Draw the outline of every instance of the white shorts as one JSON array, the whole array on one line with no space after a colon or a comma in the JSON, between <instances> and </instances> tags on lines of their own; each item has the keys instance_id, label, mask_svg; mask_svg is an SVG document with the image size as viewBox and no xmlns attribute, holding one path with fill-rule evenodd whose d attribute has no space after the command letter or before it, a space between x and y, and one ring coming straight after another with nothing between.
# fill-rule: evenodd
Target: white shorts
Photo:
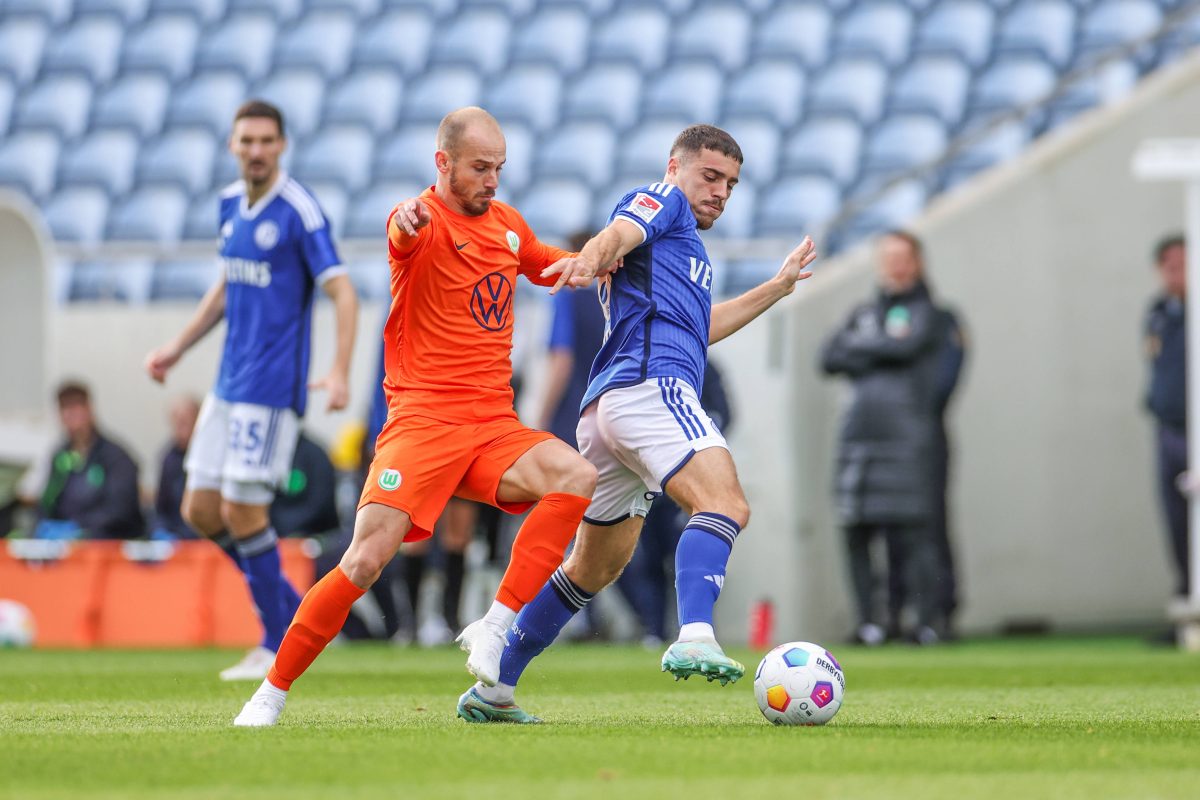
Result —
<instances>
[{"instance_id":1,"label":"white shorts","mask_svg":"<svg viewBox=\"0 0 1200 800\"><path fill-rule=\"evenodd\" d=\"M598 469L598 484L584 518L589 523L603 525L614 524L632 516L645 516L654 500L672 476L688 462L695 453L713 447L728 448L724 437L701 406L693 386L678 378L651 378L640 384L608 391L584 411L576 431L581 454Z\"/></svg>"},{"instance_id":2,"label":"white shorts","mask_svg":"<svg viewBox=\"0 0 1200 800\"><path fill-rule=\"evenodd\" d=\"M229 403L210 393L203 402L184 463L188 490L220 490L223 499L250 505L269 505L273 500L276 487L283 483L289 474L299 432L299 419L293 410L243 403Z\"/></svg>"}]
</instances>

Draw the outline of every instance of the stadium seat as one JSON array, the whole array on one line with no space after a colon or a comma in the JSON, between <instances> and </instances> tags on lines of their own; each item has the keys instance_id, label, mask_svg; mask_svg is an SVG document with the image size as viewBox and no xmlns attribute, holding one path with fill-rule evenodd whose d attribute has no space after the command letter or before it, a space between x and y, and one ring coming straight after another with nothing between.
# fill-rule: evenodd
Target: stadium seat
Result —
<instances>
[{"instance_id":1,"label":"stadium seat","mask_svg":"<svg viewBox=\"0 0 1200 800\"><path fill-rule=\"evenodd\" d=\"M920 114L894 114L882 121L869 137L865 150L862 167L865 173L896 173L929 164L941 156L947 146L947 135L945 125L936 118Z\"/></svg>"},{"instance_id":2,"label":"stadium seat","mask_svg":"<svg viewBox=\"0 0 1200 800\"><path fill-rule=\"evenodd\" d=\"M625 61L631 62L645 73L662 67L668 52L670 20L662 10L644 5L612 16L600 24L593 33L592 56L595 62Z\"/></svg>"},{"instance_id":3,"label":"stadium seat","mask_svg":"<svg viewBox=\"0 0 1200 800\"><path fill-rule=\"evenodd\" d=\"M31 88L18 103L16 121L21 127L53 130L65 139L71 139L80 135L86 128L93 96L91 82L81 75L57 75L44 78Z\"/></svg>"},{"instance_id":4,"label":"stadium seat","mask_svg":"<svg viewBox=\"0 0 1200 800\"><path fill-rule=\"evenodd\" d=\"M47 131L21 131L0 141L0 185L14 186L39 199L46 196L54 187L57 162L61 146L59 136Z\"/></svg>"},{"instance_id":5,"label":"stadium seat","mask_svg":"<svg viewBox=\"0 0 1200 800\"><path fill-rule=\"evenodd\" d=\"M849 246L869 236L888 230L902 228L916 216L925 206L928 194L925 186L920 180L909 179L890 186L878 197L852 216L837 232L838 243L843 247Z\"/></svg>"},{"instance_id":6,"label":"stadium seat","mask_svg":"<svg viewBox=\"0 0 1200 800\"><path fill-rule=\"evenodd\" d=\"M825 114L832 113L849 114L864 125L873 124L881 116L888 77L888 72L885 66L873 59L855 58L835 61L813 80L809 103L809 113Z\"/></svg>"},{"instance_id":7,"label":"stadium seat","mask_svg":"<svg viewBox=\"0 0 1200 800\"><path fill-rule=\"evenodd\" d=\"M587 12L584 8L553 7L544 9L527 22L520 25L515 35L512 50L513 64L535 63L551 65L563 76L570 76L583 66L587 57L587 38L589 22Z\"/></svg>"},{"instance_id":8,"label":"stadium seat","mask_svg":"<svg viewBox=\"0 0 1200 800\"><path fill-rule=\"evenodd\" d=\"M774 180L779 174L780 129L772 123L757 117L727 117L722 122L722 127L734 137L743 153L744 162L741 171L741 180L764 185Z\"/></svg>"},{"instance_id":9,"label":"stadium seat","mask_svg":"<svg viewBox=\"0 0 1200 800\"><path fill-rule=\"evenodd\" d=\"M522 65L506 71L494 84L490 84L483 104L503 125L513 120L525 123L540 133L558 121L561 96L561 81L556 68L546 65Z\"/></svg>"},{"instance_id":10,"label":"stadium seat","mask_svg":"<svg viewBox=\"0 0 1200 800\"><path fill-rule=\"evenodd\" d=\"M627 129L637 121L642 97L641 73L635 66L620 64L596 66L585 71L577 81L567 89L563 107L563 117L568 120L604 120L619 131Z\"/></svg>"},{"instance_id":11,"label":"stadium seat","mask_svg":"<svg viewBox=\"0 0 1200 800\"><path fill-rule=\"evenodd\" d=\"M665 171L671 146L679 132L692 123L690 118L679 118L672 120L660 119L643 123L621 138L618 156L618 165L620 173L628 175L638 175L645 176L639 183L644 184L661 179Z\"/></svg>"},{"instance_id":12,"label":"stadium seat","mask_svg":"<svg viewBox=\"0 0 1200 800\"><path fill-rule=\"evenodd\" d=\"M48 25L46 21L35 16L17 17L6 16L0 28L0 73L6 73L12 76L18 84L24 85L34 78L37 73L48 36Z\"/></svg>"},{"instance_id":13,"label":"stadium seat","mask_svg":"<svg viewBox=\"0 0 1200 800\"><path fill-rule=\"evenodd\" d=\"M308 67L318 71L327 78L337 78L345 73L350 63L356 28L356 19L352 13L343 11L324 11L309 14L294 28L279 38L276 45L275 68L286 67Z\"/></svg>"},{"instance_id":14,"label":"stadium seat","mask_svg":"<svg viewBox=\"0 0 1200 800\"><path fill-rule=\"evenodd\" d=\"M367 128L347 125L327 128L316 134L296 157L295 177L303 182L309 183L324 181L338 183L351 192L361 189L370 182L374 138Z\"/></svg>"},{"instance_id":15,"label":"stadium seat","mask_svg":"<svg viewBox=\"0 0 1200 800\"><path fill-rule=\"evenodd\" d=\"M190 260L163 260L156 263L152 273L149 296L150 301L184 301L191 303L199 300L215 282L219 275L219 265L215 258Z\"/></svg>"},{"instance_id":16,"label":"stadium seat","mask_svg":"<svg viewBox=\"0 0 1200 800\"><path fill-rule=\"evenodd\" d=\"M387 12L381 17L363 24L354 42L353 59L356 67L379 66L398 70L405 75L416 75L425 69L432 40L433 20L426 12L414 9L410 10ZM404 42L404 47L397 47L397 42Z\"/></svg>"},{"instance_id":17,"label":"stadium seat","mask_svg":"<svg viewBox=\"0 0 1200 800\"><path fill-rule=\"evenodd\" d=\"M810 68L822 67L828 60L831 35L833 26L831 10L818 2L785 3L765 16L758 26L752 52L759 58L775 56L797 59Z\"/></svg>"},{"instance_id":18,"label":"stadium seat","mask_svg":"<svg viewBox=\"0 0 1200 800\"><path fill-rule=\"evenodd\" d=\"M802 115L806 83L804 71L792 60L772 59L755 63L731 80L726 96L726 115L759 115L767 118L783 129L791 127Z\"/></svg>"},{"instance_id":19,"label":"stadium seat","mask_svg":"<svg viewBox=\"0 0 1200 800\"><path fill-rule=\"evenodd\" d=\"M218 184L220 188L205 192L192 198L189 203L184 222L183 239L193 240L216 241L218 234L218 218L220 198L220 193L227 184Z\"/></svg>"},{"instance_id":20,"label":"stadium seat","mask_svg":"<svg viewBox=\"0 0 1200 800\"><path fill-rule=\"evenodd\" d=\"M661 180L665 171L665 164L663 169L658 170L652 174L641 173L621 175L612 181L607 187L596 194L587 226L589 230L600 230L606 225L610 216L621 199L632 190Z\"/></svg>"},{"instance_id":21,"label":"stadium seat","mask_svg":"<svg viewBox=\"0 0 1200 800\"><path fill-rule=\"evenodd\" d=\"M968 131L963 134L971 139L951 160L942 170L941 185L947 189L956 186L982 170L1010 160L1018 155L1028 144L1031 138L1029 128L1022 122L1010 120L982 134L978 134Z\"/></svg>"},{"instance_id":22,"label":"stadium seat","mask_svg":"<svg viewBox=\"0 0 1200 800\"><path fill-rule=\"evenodd\" d=\"M321 74L311 68L292 68L275 70L266 81L256 87L250 94L276 105L283 114L286 134L295 141L305 139L319 127L326 83Z\"/></svg>"},{"instance_id":23,"label":"stadium seat","mask_svg":"<svg viewBox=\"0 0 1200 800\"><path fill-rule=\"evenodd\" d=\"M1132 42L1155 31L1162 22L1163 11L1155 0L1107 0L1094 6L1086 12L1081 24L1078 45L1079 57L1085 59L1093 57L1113 48ZM1145 63L1150 59L1149 49L1138 54L1138 61Z\"/></svg>"},{"instance_id":24,"label":"stadium seat","mask_svg":"<svg viewBox=\"0 0 1200 800\"><path fill-rule=\"evenodd\" d=\"M437 124L424 125L407 125L400 128L395 135L383 138L372 172L377 180L414 182L427 186L435 181L434 158Z\"/></svg>"},{"instance_id":25,"label":"stadium seat","mask_svg":"<svg viewBox=\"0 0 1200 800\"><path fill-rule=\"evenodd\" d=\"M109 196L122 196L132 188L140 141L139 134L128 130L101 130L92 133L62 154L59 170L59 184L63 186L85 184L101 187Z\"/></svg>"},{"instance_id":26,"label":"stadium seat","mask_svg":"<svg viewBox=\"0 0 1200 800\"><path fill-rule=\"evenodd\" d=\"M673 58L707 58L716 63L726 72L740 68L748 59L752 28L752 20L748 11L733 3L725 3L718 5L704 6L677 23L673 38Z\"/></svg>"},{"instance_id":27,"label":"stadium seat","mask_svg":"<svg viewBox=\"0 0 1200 800\"><path fill-rule=\"evenodd\" d=\"M76 263L72 269L70 286L67 297L69 302L93 302L102 301L141 304L149 298L153 261L141 258L123 259L110 261L84 261Z\"/></svg>"},{"instance_id":28,"label":"stadium seat","mask_svg":"<svg viewBox=\"0 0 1200 800\"><path fill-rule=\"evenodd\" d=\"M506 160L500 182L498 197L506 192L516 194L528 186L533 176L537 136L530 128L522 124L514 122L505 125L504 130L506 145ZM427 153L428 163L432 164L432 148ZM432 177L428 175L428 180L432 183Z\"/></svg>"},{"instance_id":29,"label":"stadium seat","mask_svg":"<svg viewBox=\"0 0 1200 800\"><path fill-rule=\"evenodd\" d=\"M149 0L76 0L74 12L78 14L108 13L119 17L122 23L127 26L140 22L146 17L149 9Z\"/></svg>"},{"instance_id":30,"label":"stadium seat","mask_svg":"<svg viewBox=\"0 0 1200 800\"><path fill-rule=\"evenodd\" d=\"M94 84L104 85L115 75L121 50L122 26L116 17L106 15L90 15L79 18L66 30L55 34L44 54L42 65L43 74L59 72L77 72L83 74Z\"/></svg>"},{"instance_id":31,"label":"stadium seat","mask_svg":"<svg viewBox=\"0 0 1200 800\"><path fill-rule=\"evenodd\" d=\"M804 235L816 232L838 212L842 194L833 179L813 175L787 178L779 181L761 194L757 219L757 234L765 236L778 236L796 239Z\"/></svg>"},{"instance_id":32,"label":"stadium seat","mask_svg":"<svg viewBox=\"0 0 1200 800\"><path fill-rule=\"evenodd\" d=\"M6 0L4 8L4 16L37 15L57 26L66 23L70 18L73 12L73 0Z\"/></svg>"},{"instance_id":33,"label":"stadium seat","mask_svg":"<svg viewBox=\"0 0 1200 800\"><path fill-rule=\"evenodd\" d=\"M717 118L722 96L723 74L720 69L711 63L702 62L674 63L648 82L645 93L643 119L678 116L701 122L711 122Z\"/></svg>"},{"instance_id":34,"label":"stadium seat","mask_svg":"<svg viewBox=\"0 0 1200 800\"><path fill-rule=\"evenodd\" d=\"M8 131L15 99L16 95L16 89L11 79L4 75L0 75L0 136L2 136Z\"/></svg>"},{"instance_id":35,"label":"stadium seat","mask_svg":"<svg viewBox=\"0 0 1200 800\"><path fill-rule=\"evenodd\" d=\"M162 129L171 85L165 76L157 74L133 74L121 79L97 99L92 118L93 128L125 128L135 131L143 137L148 137L158 133Z\"/></svg>"},{"instance_id":36,"label":"stadium seat","mask_svg":"<svg viewBox=\"0 0 1200 800\"><path fill-rule=\"evenodd\" d=\"M277 23L284 24L289 23L296 19L305 8L305 0L233 0L236 10L240 12L245 11L262 12L270 15Z\"/></svg>"},{"instance_id":37,"label":"stadium seat","mask_svg":"<svg viewBox=\"0 0 1200 800\"><path fill-rule=\"evenodd\" d=\"M844 189L857 177L863 143L863 129L852 120L842 117L812 118L795 132L787 137L783 161L784 173L813 173L833 179Z\"/></svg>"},{"instance_id":38,"label":"stadium seat","mask_svg":"<svg viewBox=\"0 0 1200 800\"><path fill-rule=\"evenodd\" d=\"M54 194L44 208L45 219L55 241L73 242L86 246L98 244L103 238L109 206L109 198L105 190L96 186L74 186L64 188Z\"/></svg>"},{"instance_id":39,"label":"stadium seat","mask_svg":"<svg viewBox=\"0 0 1200 800\"><path fill-rule=\"evenodd\" d=\"M184 14L171 14L153 18L136 33L128 38L121 54L123 70L157 70L173 81L180 81L192 72L199 35L199 27L194 20Z\"/></svg>"},{"instance_id":40,"label":"stadium seat","mask_svg":"<svg viewBox=\"0 0 1200 800\"><path fill-rule=\"evenodd\" d=\"M743 179L735 188L728 199L723 213L710 230L704 235L726 239L745 239L753 237L757 208L758 192L753 182ZM717 284L721 283L723 268L715 267L717 273L715 280ZM713 290L715 294L718 286L714 285Z\"/></svg>"},{"instance_id":41,"label":"stadium seat","mask_svg":"<svg viewBox=\"0 0 1200 800\"><path fill-rule=\"evenodd\" d=\"M327 220L332 234L336 240L342 238L344 234L350 201L349 195L339 184L326 181L318 181L307 186L310 192L316 199Z\"/></svg>"},{"instance_id":42,"label":"stadium seat","mask_svg":"<svg viewBox=\"0 0 1200 800\"><path fill-rule=\"evenodd\" d=\"M198 67L206 69L234 69L249 81L258 80L268 73L271 65L272 48L276 34L276 23L267 13L255 12L232 15L215 31L205 34L200 46L196 62Z\"/></svg>"},{"instance_id":43,"label":"stadium seat","mask_svg":"<svg viewBox=\"0 0 1200 800\"><path fill-rule=\"evenodd\" d=\"M420 8L423 12L431 14L440 21L446 20L456 12L458 7L458 0L387 0L387 7L406 10Z\"/></svg>"},{"instance_id":44,"label":"stadium seat","mask_svg":"<svg viewBox=\"0 0 1200 800\"><path fill-rule=\"evenodd\" d=\"M952 55L961 59L973 68L978 68L987 61L991 53L996 12L983 0L948 0L936 4L922 20L916 33L913 51L917 55Z\"/></svg>"},{"instance_id":45,"label":"stadium seat","mask_svg":"<svg viewBox=\"0 0 1200 800\"><path fill-rule=\"evenodd\" d=\"M1064 67L1072 57L1075 35L1075 8L1066 0L1020 0L1004 17L997 36L996 51L999 57L1015 55L1035 55L1040 56L1059 68Z\"/></svg>"},{"instance_id":46,"label":"stadium seat","mask_svg":"<svg viewBox=\"0 0 1200 800\"><path fill-rule=\"evenodd\" d=\"M187 14L199 22L206 25L214 23L224 17L229 0L151 0L152 15L178 12Z\"/></svg>"},{"instance_id":47,"label":"stadium seat","mask_svg":"<svg viewBox=\"0 0 1200 800\"><path fill-rule=\"evenodd\" d=\"M878 58L893 68L908 59L913 25L912 11L901 3L890 0L865 0L851 10L840 22L834 40L834 57L867 56Z\"/></svg>"},{"instance_id":48,"label":"stadium seat","mask_svg":"<svg viewBox=\"0 0 1200 800\"><path fill-rule=\"evenodd\" d=\"M1094 72L1066 87L1064 93L1051 102L1049 127L1054 127L1086 110L1113 102L1125 96L1133 90L1138 78L1138 68L1132 60L1118 60L1105 63Z\"/></svg>"},{"instance_id":49,"label":"stadium seat","mask_svg":"<svg viewBox=\"0 0 1200 800\"><path fill-rule=\"evenodd\" d=\"M366 19L375 17L380 11L381 5L381 0L307 0L308 8L314 10L327 10L348 11L354 14L358 19Z\"/></svg>"},{"instance_id":50,"label":"stadium seat","mask_svg":"<svg viewBox=\"0 0 1200 800\"><path fill-rule=\"evenodd\" d=\"M592 199L591 194L583 184L569 181L554 180L538 183L522 195L516 204L538 239L556 239L563 240L588 225Z\"/></svg>"},{"instance_id":51,"label":"stadium seat","mask_svg":"<svg viewBox=\"0 0 1200 800\"><path fill-rule=\"evenodd\" d=\"M116 240L143 240L156 242L160 245L171 245L179 240L187 207L186 193L178 187L166 186L152 186L138 189L112 211L109 220L107 237Z\"/></svg>"},{"instance_id":52,"label":"stadium seat","mask_svg":"<svg viewBox=\"0 0 1200 800\"><path fill-rule=\"evenodd\" d=\"M349 238L359 238L382 239L386 236L386 224L388 215L397 204L405 200L418 195L427 188L423 183L398 181L375 183L370 189L357 195L354 200L347 216L344 237Z\"/></svg>"},{"instance_id":53,"label":"stadium seat","mask_svg":"<svg viewBox=\"0 0 1200 800\"><path fill-rule=\"evenodd\" d=\"M1053 67L1038 57L1028 56L1016 56L996 60L975 82L970 103L973 113L1006 111L1041 99L1050 93L1057 83L1057 75Z\"/></svg>"},{"instance_id":54,"label":"stadium seat","mask_svg":"<svg viewBox=\"0 0 1200 800\"><path fill-rule=\"evenodd\" d=\"M889 112L921 112L935 115L948 126L955 126L962 118L965 110L968 90L970 85L970 70L964 62L951 55L934 56L916 58L893 81L888 104Z\"/></svg>"},{"instance_id":55,"label":"stadium seat","mask_svg":"<svg viewBox=\"0 0 1200 800\"><path fill-rule=\"evenodd\" d=\"M237 73L225 70L216 72L200 73L180 90L172 93L167 120L174 125L202 125L221 136L227 136L232 126L233 115L246 98L246 83Z\"/></svg>"},{"instance_id":56,"label":"stadium seat","mask_svg":"<svg viewBox=\"0 0 1200 800\"><path fill-rule=\"evenodd\" d=\"M610 127L597 121L568 124L548 134L543 140L537 151L536 168L539 181L549 178L571 178L581 180L595 190L611 180L616 144L616 139Z\"/></svg>"},{"instance_id":57,"label":"stadium seat","mask_svg":"<svg viewBox=\"0 0 1200 800\"><path fill-rule=\"evenodd\" d=\"M403 82L395 72L386 69L371 68L356 71L334 90L330 92L326 101L325 118L327 124L344 124L349 123L366 125L378 136L393 129L398 119L401 105Z\"/></svg>"},{"instance_id":58,"label":"stadium seat","mask_svg":"<svg viewBox=\"0 0 1200 800\"><path fill-rule=\"evenodd\" d=\"M481 93L481 79L473 70L462 67L448 67L429 71L422 78L409 82L403 116L406 122L438 122L450 111L465 106L478 104Z\"/></svg>"},{"instance_id":59,"label":"stadium seat","mask_svg":"<svg viewBox=\"0 0 1200 800\"><path fill-rule=\"evenodd\" d=\"M1184 55L1192 52L1193 48L1200 46L1200 8L1197 13L1193 13L1181 21L1165 34L1159 43L1159 54L1160 64L1169 64Z\"/></svg>"},{"instance_id":60,"label":"stadium seat","mask_svg":"<svg viewBox=\"0 0 1200 800\"><path fill-rule=\"evenodd\" d=\"M467 65L484 75L491 75L506 65L510 30L509 18L502 12L494 9L482 9L461 13L448 24L435 31L430 56L431 65Z\"/></svg>"},{"instance_id":61,"label":"stadium seat","mask_svg":"<svg viewBox=\"0 0 1200 800\"><path fill-rule=\"evenodd\" d=\"M217 150L217 139L205 129L195 128L173 128L156 142L143 150L138 160L137 175L140 183L172 183L182 186L191 194L196 194L210 187Z\"/></svg>"}]
</instances>

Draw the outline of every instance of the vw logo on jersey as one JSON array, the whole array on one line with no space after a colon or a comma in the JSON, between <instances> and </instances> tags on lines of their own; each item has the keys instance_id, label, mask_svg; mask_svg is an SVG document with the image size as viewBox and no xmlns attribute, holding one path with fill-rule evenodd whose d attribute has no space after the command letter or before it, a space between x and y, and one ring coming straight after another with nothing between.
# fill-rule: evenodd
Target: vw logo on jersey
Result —
<instances>
[{"instance_id":1,"label":"vw logo on jersey","mask_svg":"<svg viewBox=\"0 0 1200 800\"><path fill-rule=\"evenodd\" d=\"M520 240L517 234L511 230L506 231L506 240L508 245L513 253L518 253L520 246Z\"/></svg>"},{"instance_id":2,"label":"vw logo on jersey","mask_svg":"<svg viewBox=\"0 0 1200 800\"><path fill-rule=\"evenodd\" d=\"M471 305L471 312L476 322L485 330L496 331L504 329L507 324L512 305L513 293L511 282L501 273L495 272L487 275L478 282L472 290Z\"/></svg>"},{"instance_id":3,"label":"vw logo on jersey","mask_svg":"<svg viewBox=\"0 0 1200 800\"><path fill-rule=\"evenodd\" d=\"M277 225L273 221L265 220L257 225L254 232L254 239L255 243L260 250L269 250L275 246L279 239L279 230Z\"/></svg>"}]
</instances>

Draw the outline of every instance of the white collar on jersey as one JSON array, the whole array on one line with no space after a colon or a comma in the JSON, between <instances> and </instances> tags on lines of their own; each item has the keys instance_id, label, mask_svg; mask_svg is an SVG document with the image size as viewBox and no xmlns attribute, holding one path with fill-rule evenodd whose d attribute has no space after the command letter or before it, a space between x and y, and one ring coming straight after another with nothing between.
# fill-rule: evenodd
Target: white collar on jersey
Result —
<instances>
[{"instance_id":1,"label":"white collar on jersey","mask_svg":"<svg viewBox=\"0 0 1200 800\"><path fill-rule=\"evenodd\" d=\"M248 194L243 194L240 200L239 211L242 218L251 221L279 195L289 180L289 176L285 170L279 169L277 179L270 189L252 207L248 206Z\"/></svg>"}]
</instances>

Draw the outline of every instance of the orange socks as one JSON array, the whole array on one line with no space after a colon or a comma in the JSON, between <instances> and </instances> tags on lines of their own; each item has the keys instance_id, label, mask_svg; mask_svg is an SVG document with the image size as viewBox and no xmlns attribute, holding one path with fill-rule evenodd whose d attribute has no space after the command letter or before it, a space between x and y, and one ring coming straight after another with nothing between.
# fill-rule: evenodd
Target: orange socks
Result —
<instances>
[{"instance_id":1,"label":"orange socks","mask_svg":"<svg viewBox=\"0 0 1200 800\"><path fill-rule=\"evenodd\" d=\"M277 653L274 664L268 674L268 681L277 688L286 691L291 685L310 665L340 630L346 620L351 607L366 591L353 584L338 565L312 587L303 599Z\"/></svg>"},{"instance_id":2,"label":"orange socks","mask_svg":"<svg viewBox=\"0 0 1200 800\"><path fill-rule=\"evenodd\" d=\"M496 600L517 612L540 591L561 563L567 546L575 535L590 502L588 498L562 493L551 493L543 497L526 519L518 533L513 546L510 562L496 596Z\"/></svg>"}]
</instances>

